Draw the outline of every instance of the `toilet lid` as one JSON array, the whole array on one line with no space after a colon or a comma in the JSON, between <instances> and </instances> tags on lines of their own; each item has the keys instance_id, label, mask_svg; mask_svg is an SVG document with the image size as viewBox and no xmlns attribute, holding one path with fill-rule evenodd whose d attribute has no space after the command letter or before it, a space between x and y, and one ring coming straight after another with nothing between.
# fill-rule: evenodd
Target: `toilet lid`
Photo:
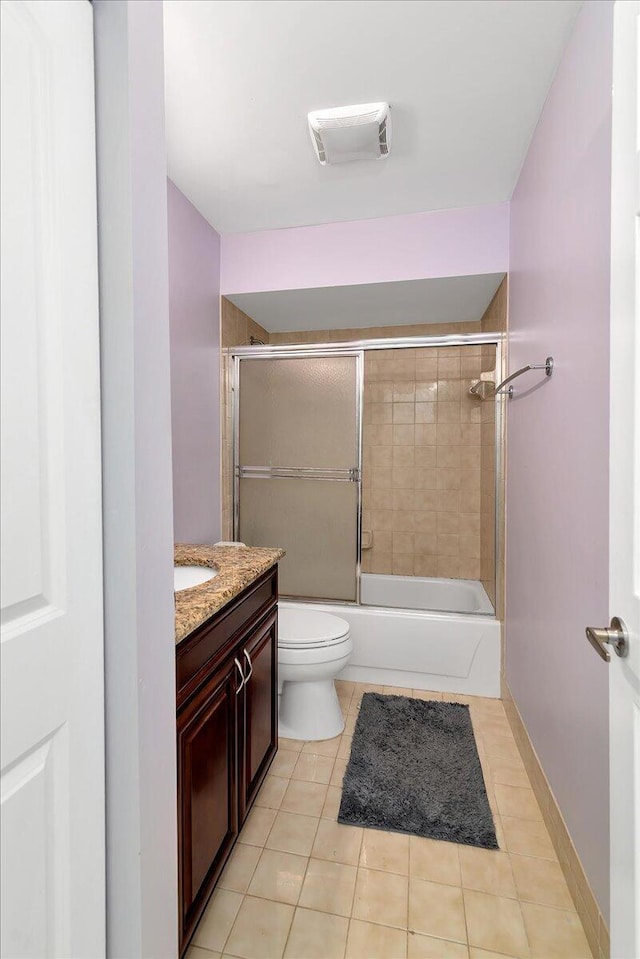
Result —
<instances>
[{"instance_id":1,"label":"toilet lid","mask_svg":"<svg viewBox=\"0 0 640 959\"><path fill-rule=\"evenodd\" d=\"M278 623L278 645L290 647L329 645L345 638L349 633L349 625L347 621L333 614L305 609L296 609L287 608L279 610Z\"/></svg>"}]
</instances>

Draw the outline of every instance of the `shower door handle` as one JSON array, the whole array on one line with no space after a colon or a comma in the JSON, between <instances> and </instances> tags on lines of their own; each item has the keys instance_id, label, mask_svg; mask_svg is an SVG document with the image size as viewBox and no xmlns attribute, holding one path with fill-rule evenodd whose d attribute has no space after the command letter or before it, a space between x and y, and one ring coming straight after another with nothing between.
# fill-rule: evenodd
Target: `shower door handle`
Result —
<instances>
[{"instance_id":1,"label":"shower door handle","mask_svg":"<svg viewBox=\"0 0 640 959\"><path fill-rule=\"evenodd\" d=\"M627 629L623 621L617 617L613 617L609 628L587 627L585 632L588 640L601 658L607 662L610 662L610 653L606 646L611 645L619 657L627 656L629 642Z\"/></svg>"},{"instance_id":2,"label":"shower door handle","mask_svg":"<svg viewBox=\"0 0 640 959\"><path fill-rule=\"evenodd\" d=\"M245 466L237 465L235 472L238 479L291 479L318 480L359 483L361 477L361 471L357 465L350 468L291 467Z\"/></svg>"}]
</instances>

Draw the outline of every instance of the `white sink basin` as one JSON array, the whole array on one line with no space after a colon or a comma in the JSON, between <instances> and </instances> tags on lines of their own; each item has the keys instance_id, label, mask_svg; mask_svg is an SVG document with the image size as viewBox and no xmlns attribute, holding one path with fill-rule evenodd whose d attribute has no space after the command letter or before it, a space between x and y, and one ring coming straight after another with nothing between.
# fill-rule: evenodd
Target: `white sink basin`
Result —
<instances>
[{"instance_id":1,"label":"white sink basin","mask_svg":"<svg viewBox=\"0 0 640 959\"><path fill-rule=\"evenodd\" d=\"M200 585L211 580L218 575L218 571L209 567L192 565L182 565L180 566L174 566L174 591L178 592L185 589Z\"/></svg>"}]
</instances>

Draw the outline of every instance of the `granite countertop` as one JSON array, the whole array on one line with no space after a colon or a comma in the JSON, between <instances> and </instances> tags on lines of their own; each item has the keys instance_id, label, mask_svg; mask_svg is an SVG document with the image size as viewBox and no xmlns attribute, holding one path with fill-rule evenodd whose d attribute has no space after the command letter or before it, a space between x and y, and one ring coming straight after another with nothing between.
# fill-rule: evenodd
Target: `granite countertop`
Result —
<instances>
[{"instance_id":1,"label":"granite countertop","mask_svg":"<svg viewBox=\"0 0 640 959\"><path fill-rule=\"evenodd\" d=\"M175 544L174 565L188 565L207 566L218 570L218 575L206 583L183 590L175 594L175 642L179 643L262 574L277 563L285 554L284 550L276 548L195 545Z\"/></svg>"}]
</instances>

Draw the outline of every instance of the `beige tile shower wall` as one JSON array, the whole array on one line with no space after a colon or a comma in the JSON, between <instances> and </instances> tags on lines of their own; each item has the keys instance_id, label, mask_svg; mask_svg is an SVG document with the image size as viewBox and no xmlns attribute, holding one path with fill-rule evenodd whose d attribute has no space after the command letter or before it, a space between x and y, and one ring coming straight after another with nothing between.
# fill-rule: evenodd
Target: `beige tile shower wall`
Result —
<instances>
[{"instance_id":1,"label":"beige tile shower wall","mask_svg":"<svg viewBox=\"0 0 640 959\"><path fill-rule=\"evenodd\" d=\"M233 488L233 432L231 398L229 378L229 356L228 351L229 347L250 345L250 337L269 343L269 333L252 319L223 296L221 302L221 407L221 527L223 539L230 540L233 535L233 515L232 510Z\"/></svg>"},{"instance_id":2,"label":"beige tile shower wall","mask_svg":"<svg viewBox=\"0 0 640 959\"><path fill-rule=\"evenodd\" d=\"M508 279L506 276L505 276L480 321L482 332L506 332L507 326Z\"/></svg>"},{"instance_id":3,"label":"beige tile shower wall","mask_svg":"<svg viewBox=\"0 0 640 959\"><path fill-rule=\"evenodd\" d=\"M370 351L365 354L364 437L363 460L363 529L373 532L372 548L363 551L363 571L392 574L479 579L481 570L481 490L482 440L481 403L468 395L469 385L480 377L482 346L457 347Z\"/></svg>"},{"instance_id":4,"label":"beige tile shower wall","mask_svg":"<svg viewBox=\"0 0 640 959\"><path fill-rule=\"evenodd\" d=\"M250 345L251 336L265 343L269 343L270 337L268 332L226 298L221 296L221 348Z\"/></svg>"},{"instance_id":5,"label":"beige tile shower wall","mask_svg":"<svg viewBox=\"0 0 640 959\"><path fill-rule=\"evenodd\" d=\"M404 326L399 326L341 329L314 331L299 331L283 333L271 333L269 342L274 345L283 345L308 343L348 342L368 339L427 336L467 333L481 331L481 321L459 322L444 324L416 324Z\"/></svg>"}]
</instances>

